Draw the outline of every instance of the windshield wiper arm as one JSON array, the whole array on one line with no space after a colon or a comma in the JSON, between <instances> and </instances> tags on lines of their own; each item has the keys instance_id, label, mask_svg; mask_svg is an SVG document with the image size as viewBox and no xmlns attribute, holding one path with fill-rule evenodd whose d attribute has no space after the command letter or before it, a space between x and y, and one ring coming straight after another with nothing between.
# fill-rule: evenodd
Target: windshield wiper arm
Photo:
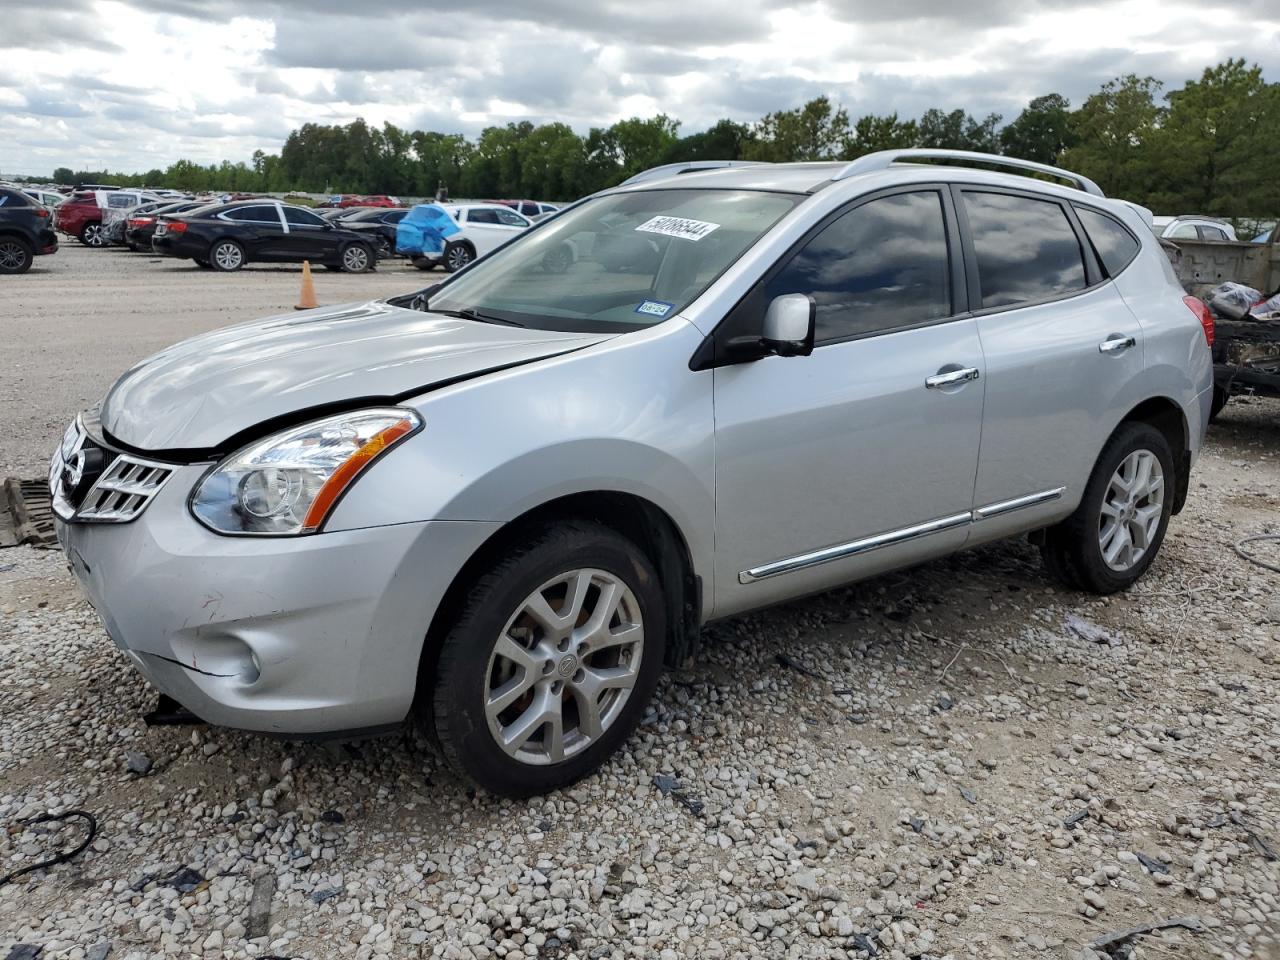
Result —
<instances>
[{"instance_id":1,"label":"windshield wiper arm","mask_svg":"<svg viewBox=\"0 0 1280 960\"><path fill-rule=\"evenodd\" d=\"M460 310L448 310L431 308L429 304L427 308L429 312L437 313L447 316L475 321L515 327L524 327L525 325L515 321L483 313L473 308L464 308Z\"/></svg>"}]
</instances>

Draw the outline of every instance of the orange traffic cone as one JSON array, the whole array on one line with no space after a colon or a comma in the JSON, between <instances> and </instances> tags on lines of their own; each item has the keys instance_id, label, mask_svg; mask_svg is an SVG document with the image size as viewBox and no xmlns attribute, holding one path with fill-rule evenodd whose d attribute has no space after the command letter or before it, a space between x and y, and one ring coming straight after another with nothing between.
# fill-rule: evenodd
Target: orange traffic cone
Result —
<instances>
[{"instance_id":1,"label":"orange traffic cone","mask_svg":"<svg viewBox=\"0 0 1280 960\"><path fill-rule=\"evenodd\" d=\"M318 307L309 261L303 261L302 287L299 301L295 308L297 310L306 310Z\"/></svg>"}]
</instances>

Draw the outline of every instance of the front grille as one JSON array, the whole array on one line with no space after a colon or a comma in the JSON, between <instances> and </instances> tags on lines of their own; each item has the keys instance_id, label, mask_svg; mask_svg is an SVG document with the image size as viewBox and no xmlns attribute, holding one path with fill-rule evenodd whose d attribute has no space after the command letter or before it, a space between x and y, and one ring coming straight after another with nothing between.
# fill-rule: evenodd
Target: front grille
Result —
<instances>
[{"instance_id":1,"label":"front grille","mask_svg":"<svg viewBox=\"0 0 1280 960\"><path fill-rule=\"evenodd\" d=\"M78 417L66 432L50 463L49 482L54 511L66 522L126 523L136 519L173 474L174 466L111 450L88 436ZM101 471L97 477L83 477L80 483L75 483L75 470L67 466L98 459L99 454L102 459Z\"/></svg>"}]
</instances>

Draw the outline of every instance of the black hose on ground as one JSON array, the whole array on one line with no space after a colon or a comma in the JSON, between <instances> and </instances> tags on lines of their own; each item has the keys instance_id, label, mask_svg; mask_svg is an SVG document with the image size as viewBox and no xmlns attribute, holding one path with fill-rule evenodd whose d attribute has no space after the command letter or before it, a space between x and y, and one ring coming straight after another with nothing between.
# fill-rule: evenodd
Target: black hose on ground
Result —
<instances>
[{"instance_id":1,"label":"black hose on ground","mask_svg":"<svg viewBox=\"0 0 1280 960\"><path fill-rule=\"evenodd\" d=\"M64 821L75 818L83 819L87 826L86 835L79 845L68 851L61 852L53 857L0 876L0 887L5 885L20 877L41 869L69 861L84 851L95 838L97 833L97 821L93 814L80 810L69 810L58 814L46 813L21 822L28 825Z\"/></svg>"}]
</instances>

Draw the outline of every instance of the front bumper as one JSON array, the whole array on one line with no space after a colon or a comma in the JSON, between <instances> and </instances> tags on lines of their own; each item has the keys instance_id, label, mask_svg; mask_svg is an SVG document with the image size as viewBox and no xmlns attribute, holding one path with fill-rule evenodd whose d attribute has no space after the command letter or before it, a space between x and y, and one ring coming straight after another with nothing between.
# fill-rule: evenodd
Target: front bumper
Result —
<instances>
[{"instance_id":1,"label":"front bumper","mask_svg":"<svg viewBox=\"0 0 1280 960\"><path fill-rule=\"evenodd\" d=\"M111 636L152 684L212 724L288 736L322 735L389 726L403 721L413 703L421 647L433 614L457 571L498 525L466 522L419 522L286 538L216 536L198 524L186 510L186 496L207 467L180 466L138 519L128 523L57 523L59 540L75 574Z\"/></svg>"}]
</instances>

